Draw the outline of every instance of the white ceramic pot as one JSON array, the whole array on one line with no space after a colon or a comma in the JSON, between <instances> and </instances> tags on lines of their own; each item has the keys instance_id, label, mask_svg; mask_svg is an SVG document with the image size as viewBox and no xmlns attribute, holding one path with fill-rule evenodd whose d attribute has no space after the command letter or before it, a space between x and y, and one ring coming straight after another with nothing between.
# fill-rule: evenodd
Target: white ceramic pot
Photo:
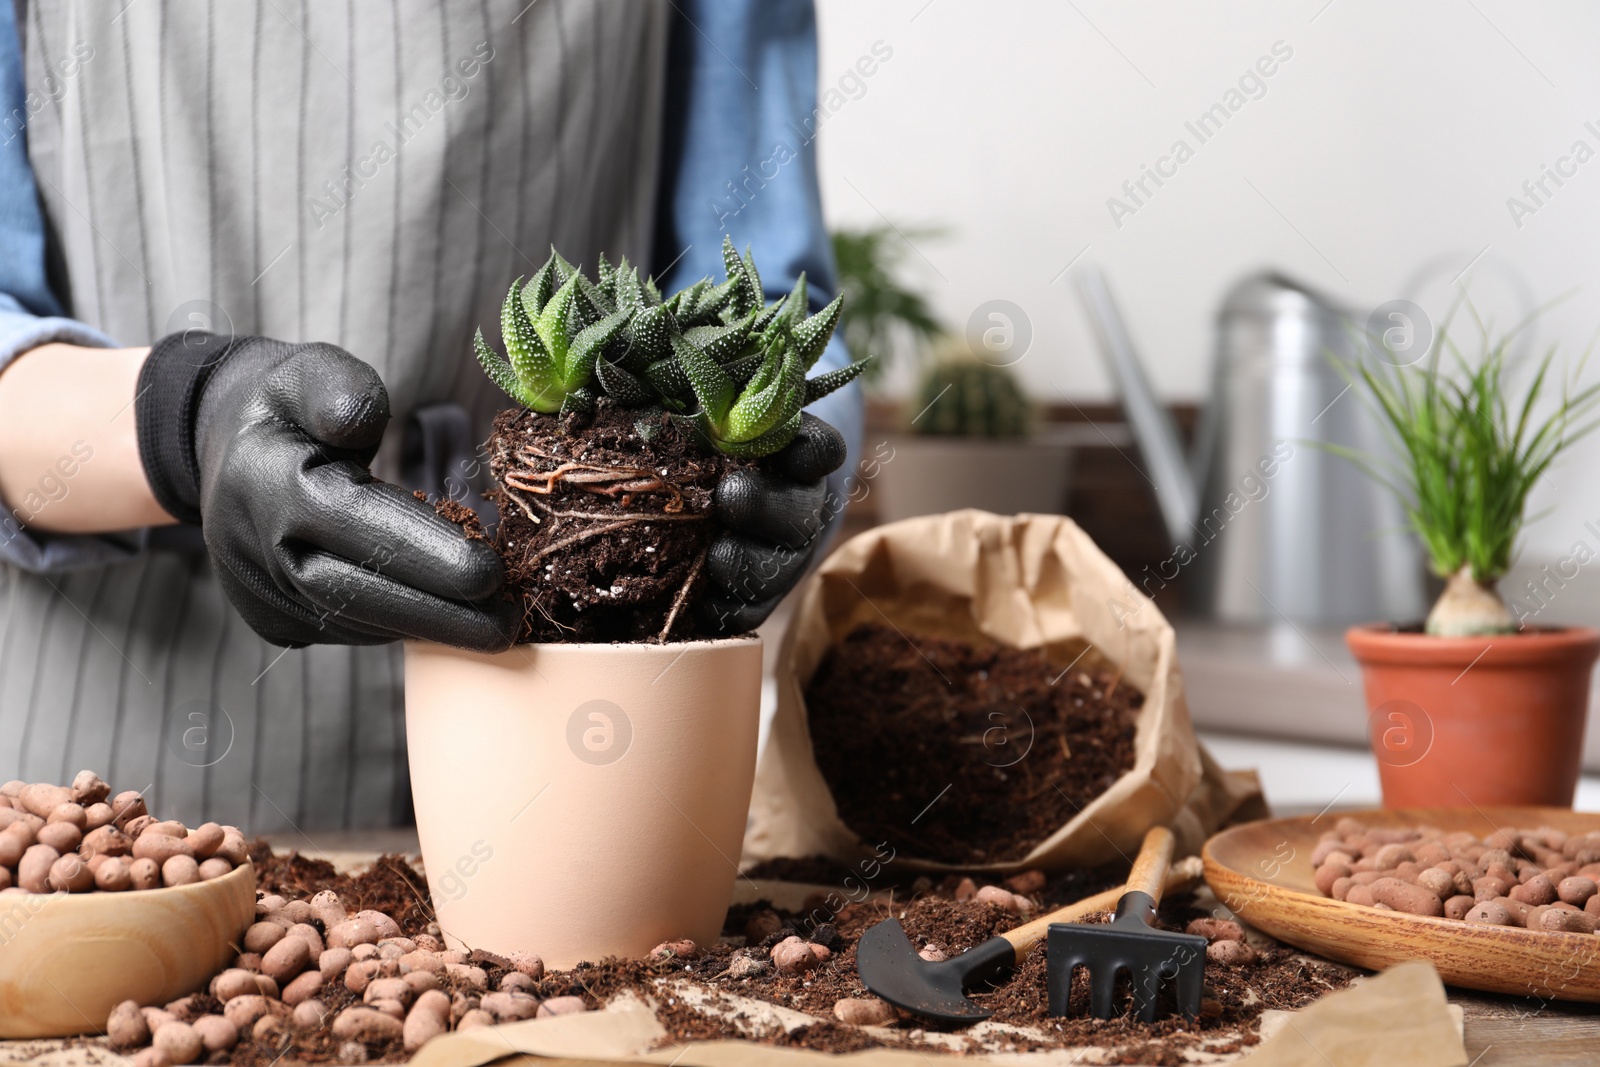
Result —
<instances>
[{"instance_id":1,"label":"white ceramic pot","mask_svg":"<svg viewBox=\"0 0 1600 1067\"><path fill-rule=\"evenodd\" d=\"M717 939L732 895L753 782L760 706L762 646L758 637L669 644L534 644L487 656L420 642L405 647L405 693L408 746L415 814L429 886L442 930L450 946L536 953L553 969L610 956L639 957L663 941L690 938L703 945Z\"/></svg>"},{"instance_id":2,"label":"white ceramic pot","mask_svg":"<svg viewBox=\"0 0 1600 1067\"><path fill-rule=\"evenodd\" d=\"M892 458L880 461L882 467L870 484L877 495L877 514L882 522L972 508L1003 515L1027 513L1054 514L1064 513L1073 446L1046 440L1013 440L902 434L891 437Z\"/></svg>"}]
</instances>

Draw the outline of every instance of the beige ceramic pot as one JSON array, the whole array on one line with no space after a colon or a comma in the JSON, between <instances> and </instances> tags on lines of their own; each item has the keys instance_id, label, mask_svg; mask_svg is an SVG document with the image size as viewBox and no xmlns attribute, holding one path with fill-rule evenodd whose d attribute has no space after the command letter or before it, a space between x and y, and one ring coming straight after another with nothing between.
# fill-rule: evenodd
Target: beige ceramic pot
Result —
<instances>
[{"instance_id":1,"label":"beige ceramic pot","mask_svg":"<svg viewBox=\"0 0 1600 1067\"><path fill-rule=\"evenodd\" d=\"M407 644L405 674L407 733L416 822L437 917L450 946L536 953L553 969L610 956L639 957L663 941L687 938L709 945L718 936L732 895L753 782L759 717L762 655L758 637L670 644L526 644L492 656L421 643Z\"/></svg>"},{"instance_id":2,"label":"beige ceramic pot","mask_svg":"<svg viewBox=\"0 0 1600 1067\"><path fill-rule=\"evenodd\" d=\"M878 457L881 469L871 483L876 490L879 519L886 522L971 508L1003 515L1026 513L1056 514L1065 512L1073 450L1069 444L1041 439L1015 440L904 434L890 437L891 457Z\"/></svg>"},{"instance_id":3,"label":"beige ceramic pot","mask_svg":"<svg viewBox=\"0 0 1600 1067\"><path fill-rule=\"evenodd\" d=\"M191 885L120 893L0 894L0 1038L56 1037L103 1031L111 1008L131 998L144 1005L159 1005L203 989L211 977L233 961L237 943L255 915L255 871L249 864L219 878Z\"/></svg>"}]
</instances>

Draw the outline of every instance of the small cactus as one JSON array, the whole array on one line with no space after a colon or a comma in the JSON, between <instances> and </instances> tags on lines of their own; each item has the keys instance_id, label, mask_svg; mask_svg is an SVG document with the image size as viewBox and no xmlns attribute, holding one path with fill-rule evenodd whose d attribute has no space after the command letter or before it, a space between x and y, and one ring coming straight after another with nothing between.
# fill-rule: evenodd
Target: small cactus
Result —
<instances>
[{"instance_id":1,"label":"small cactus","mask_svg":"<svg viewBox=\"0 0 1600 1067\"><path fill-rule=\"evenodd\" d=\"M933 365L924 376L913 411L919 412L910 428L919 434L969 437L1014 438L1027 436L1032 420L1031 406L1010 369L990 365L968 355L945 357Z\"/></svg>"}]
</instances>

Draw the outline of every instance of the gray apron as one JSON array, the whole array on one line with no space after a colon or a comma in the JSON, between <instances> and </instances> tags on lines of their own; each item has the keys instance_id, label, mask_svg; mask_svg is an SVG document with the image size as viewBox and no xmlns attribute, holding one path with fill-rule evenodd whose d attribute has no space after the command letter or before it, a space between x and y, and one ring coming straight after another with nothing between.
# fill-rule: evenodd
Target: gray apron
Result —
<instances>
[{"instance_id":1,"label":"gray apron","mask_svg":"<svg viewBox=\"0 0 1600 1067\"><path fill-rule=\"evenodd\" d=\"M75 317L133 346L185 327L340 344L380 370L395 413L378 463L379 474L438 492L444 474L467 475L493 409L504 404L471 358L470 337L479 324L491 335L510 279L537 269L552 243L588 265L603 252L646 263L653 219L668 16L664 3L586 0L141 0L28 2L19 19L29 90L54 87L54 100L29 121L29 150L52 238L54 284ZM128 563L49 577L0 567L0 777L67 782L79 768L95 768L119 789L147 788L161 817L220 821L263 832L370 826L403 821L409 812L399 646L278 649L258 639L228 605L192 530L156 531L149 551Z\"/></svg>"}]
</instances>

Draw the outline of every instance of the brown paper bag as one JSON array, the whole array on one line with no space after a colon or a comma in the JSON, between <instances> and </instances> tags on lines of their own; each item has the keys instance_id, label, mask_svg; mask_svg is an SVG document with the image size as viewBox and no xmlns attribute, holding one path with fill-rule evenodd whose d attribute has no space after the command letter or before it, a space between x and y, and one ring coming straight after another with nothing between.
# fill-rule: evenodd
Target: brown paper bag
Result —
<instances>
[{"instance_id":1,"label":"brown paper bag","mask_svg":"<svg viewBox=\"0 0 1600 1067\"><path fill-rule=\"evenodd\" d=\"M870 849L839 818L832 795L814 760L803 692L827 649L863 622L887 622L902 630L1041 650L1064 669L1088 644L1146 696L1137 726L1135 766L1022 859L984 867L997 873L1032 868L1052 870L1103 863L1135 854L1148 827L1163 823L1175 830L1179 856L1197 852L1206 837L1228 818L1265 815L1254 773L1223 773L1196 740L1186 707L1172 628L1148 598L1068 518L1040 515L1003 516L969 510L882 525L855 537L828 558L809 581L778 657L776 714L757 775L744 859L823 855L848 864L869 857ZM914 869L945 869L946 865L902 853L896 861Z\"/></svg>"}]
</instances>

